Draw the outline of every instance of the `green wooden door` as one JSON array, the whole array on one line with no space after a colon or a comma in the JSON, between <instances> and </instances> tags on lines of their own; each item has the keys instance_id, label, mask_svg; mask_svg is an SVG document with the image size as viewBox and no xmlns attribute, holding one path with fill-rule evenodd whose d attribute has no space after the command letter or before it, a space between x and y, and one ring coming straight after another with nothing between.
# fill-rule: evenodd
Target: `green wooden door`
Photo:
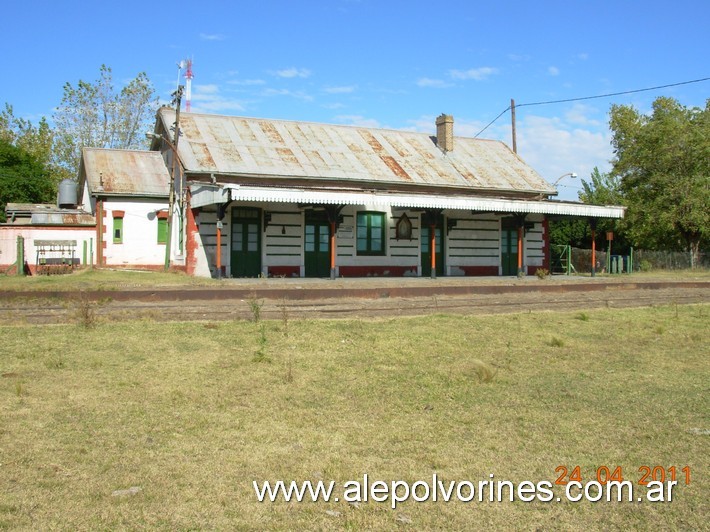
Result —
<instances>
[{"instance_id":1,"label":"green wooden door","mask_svg":"<svg viewBox=\"0 0 710 532\"><path fill-rule=\"evenodd\" d=\"M313 220L309 221L307 220L305 226L305 237L304 250L305 272L305 277L330 277L330 239L329 224L323 221Z\"/></svg>"},{"instance_id":2,"label":"green wooden door","mask_svg":"<svg viewBox=\"0 0 710 532\"><path fill-rule=\"evenodd\" d=\"M501 263L503 276L513 276L518 274L518 229L509 224L503 223L501 230Z\"/></svg>"},{"instance_id":3,"label":"green wooden door","mask_svg":"<svg viewBox=\"0 0 710 532\"><path fill-rule=\"evenodd\" d=\"M258 277L261 273L261 210L253 208L233 208L232 213L231 246L231 277Z\"/></svg>"},{"instance_id":4,"label":"green wooden door","mask_svg":"<svg viewBox=\"0 0 710 532\"><path fill-rule=\"evenodd\" d=\"M426 277L431 275L430 231L429 223L425 215L422 215L421 224L421 244L420 242L422 276ZM437 277L444 275L445 269L445 258L443 250L443 234L444 216L438 216L435 231L436 274Z\"/></svg>"}]
</instances>

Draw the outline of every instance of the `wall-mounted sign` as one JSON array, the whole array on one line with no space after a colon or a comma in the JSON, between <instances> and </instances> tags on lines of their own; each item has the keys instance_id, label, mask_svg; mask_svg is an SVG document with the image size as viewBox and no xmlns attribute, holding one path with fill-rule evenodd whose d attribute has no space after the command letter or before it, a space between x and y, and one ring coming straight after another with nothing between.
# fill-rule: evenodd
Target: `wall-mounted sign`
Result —
<instances>
[{"instance_id":1,"label":"wall-mounted sign","mask_svg":"<svg viewBox=\"0 0 710 532\"><path fill-rule=\"evenodd\" d=\"M341 238L353 238L353 226L351 225L340 225L338 229L338 237Z\"/></svg>"}]
</instances>

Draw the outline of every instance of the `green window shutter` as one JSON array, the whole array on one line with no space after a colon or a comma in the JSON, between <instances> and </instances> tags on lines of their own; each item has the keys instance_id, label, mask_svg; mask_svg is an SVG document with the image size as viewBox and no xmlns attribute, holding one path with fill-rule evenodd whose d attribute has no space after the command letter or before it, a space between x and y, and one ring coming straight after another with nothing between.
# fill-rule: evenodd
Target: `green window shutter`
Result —
<instances>
[{"instance_id":1,"label":"green window shutter","mask_svg":"<svg viewBox=\"0 0 710 532\"><path fill-rule=\"evenodd\" d=\"M167 240L167 219L163 218L159 218L158 221L157 244L166 244Z\"/></svg>"},{"instance_id":2,"label":"green window shutter","mask_svg":"<svg viewBox=\"0 0 710 532\"><path fill-rule=\"evenodd\" d=\"M357 214L356 231L356 247L358 255L385 255L385 214L378 212L360 212Z\"/></svg>"},{"instance_id":3,"label":"green window shutter","mask_svg":"<svg viewBox=\"0 0 710 532\"><path fill-rule=\"evenodd\" d=\"M121 244L123 241L123 218L113 217L113 243L117 244Z\"/></svg>"}]
</instances>

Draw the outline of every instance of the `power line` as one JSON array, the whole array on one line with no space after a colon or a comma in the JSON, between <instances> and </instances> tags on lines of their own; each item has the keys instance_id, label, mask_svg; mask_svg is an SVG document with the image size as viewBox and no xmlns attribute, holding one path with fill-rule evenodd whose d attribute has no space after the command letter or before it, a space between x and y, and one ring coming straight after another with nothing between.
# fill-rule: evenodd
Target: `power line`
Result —
<instances>
[{"instance_id":1,"label":"power line","mask_svg":"<svg viewBox=\"0 0 710 532\"><path fill-rule=\"evenodd\" d=\"M710 80L710 77L676 83L646 88L599 95L567 99L540 102L526 103L516 105L516 107L531 106L552 104L579 101L609 97L613 96L624 95L643 92L678 86L702 82L705 81Z\"/></svg>"},{"instance_id":2,"label":"power line","mask_svg":"<svg viewBox=\"0 0 710 532\"><path fill-rule=\"evenodd\" d=\"M680 82L658 86L646 88L618 92L599 95L573 98L547 101L516 104L516 107L535 106L552 104L565 103L610 97L614 96L625 95L649 91L678 86L702 82L710 80L710 77L693 80ZM472 138L476 138L501 117L502 115L512 109L509 106L504 110Z\"/></svg>"},{"instance_id":3,"label":"power line","mask_svg":"<svg viewBox=\"0 0 710 532\"><path fill-rule=\"evenodd\" d=\"M510 110L511 110L511 106L509 106L504 110L495 118L490 122L472 138L476 138L482 133L490 126L494 123L504 114Z\"/></svg>"}]
</instances>

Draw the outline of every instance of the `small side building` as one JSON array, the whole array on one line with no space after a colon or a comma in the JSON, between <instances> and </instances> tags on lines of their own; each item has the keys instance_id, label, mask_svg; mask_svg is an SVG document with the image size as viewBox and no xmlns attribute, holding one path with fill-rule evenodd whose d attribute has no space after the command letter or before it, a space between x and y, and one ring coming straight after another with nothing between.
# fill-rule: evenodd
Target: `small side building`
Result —
<instances>
[{"instance_id":1,"label":"small side building","mask_svg":"<svg viewBox=\"0 0 710 532\"><path fill-rule=\"evenodd\" d=\"M96 265L100 267L124 267L142 269L161 269L165 264L168 210L168 196L170 175L160 154L141 150L128 150L84 148L79 171L79 187L82 192L82 207L95 215Z\"/></svg>"},{"instance_id":2,"label":"small side building","mask_svg":"<svg viewBox=\"0 0 710 532\"><path fill-rule=\"evenodd\" d=\"M57 204L8 204L6 208L7 223L0 225L0 271L16 271L18 236L24 239L24 269L30 273L50 273L81 265L118 268L162 269L166 261L166 254L168 195L170 175L160 154L143 150L119 150L84 148L77 182L66 180L61 183Z\"/></svg>"},{"instance_id":3,"label":"small side building","mask_svg":"<svg viewBox=\"0 0 710 532\"><path fill-rule=\"evenodd\" d=\"M6 208L7 223L0 225L0 272L17 272L17 254L18 236L24 240L24 271L29 274L63 272L78 266L90 264L93 239L95 232L95 216L76 207L76 191L72 205L41 204L7 203Z\"/></svg>"}]
</instances>

